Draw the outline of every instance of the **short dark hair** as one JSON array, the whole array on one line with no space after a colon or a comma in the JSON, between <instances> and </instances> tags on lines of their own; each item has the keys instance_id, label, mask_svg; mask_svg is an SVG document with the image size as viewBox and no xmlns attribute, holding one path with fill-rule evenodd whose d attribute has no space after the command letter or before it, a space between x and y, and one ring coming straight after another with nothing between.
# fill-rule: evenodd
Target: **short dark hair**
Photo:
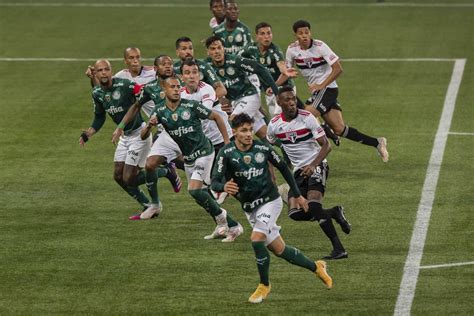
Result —
<instances>
[{"instance_id":1,"label":"short dark hair","mask_svg":"<svg viewBox=\"0 0 474 316\"><path fill-rule=\"evenodd\" d=\"M183 37L179 37L176 41L175 43L176 49L178 49L180 44L180 43L185 42L191 42L192 44L192 40L188 37L184 36Z\"/></svg>"},{"instance_id":2,"label":"short dark hair","mask_svg":"<svg viewBox=\"0 0 474 316\"><path fill-rule=\"evenodd\" d=\"M299 28L308 27L308 29L311 29L311 26L309 22L304 20L297 20L293 25L293 30L295 34Z\"/></svg>"},{"instance_id":3,"label":"short dark hair","mask_svg":"<svg viewBox=\"0 0 474 316\"><path fill-rule=\"evenodd\" d=\"M214 0L210 0L209 6L212 7L212 5L216 2L220 2L222 1L224 3L224 7L226 4L226 0Z\"/></svg>"},{"instance_id":4,"label":"short dark hair","mask_svg":"<svg viewBox=\"0 0 474 316\"><path fill-rule=\"evenodd\" d=\"M197 66L199 70L199 65L198 65L196 60L193 58L187 58L181 63L180 67L180 71L182 74L184 65L189 66Z\"/></svg>"},{"instance_id":5,"label":"short dark hair","mask_svg":"<svg viewBox=\"0 0 474 316\"><path fill-rule=\"evenodd\" d=\"M243 112L242 113L235 115L232 121L231 122L232 128L236 129L241 126L247 123L252 124L254 123L254 119L247 114Z\"/></svg>"},{"instance_id":6,"label":"short dark hair","mask_svg":"<svg viewBox=\"0 0 474 316\"><path fill-rule=\"evenodd\" d=\"M205 42L206 49L207 47L208 49L210 45L213 45L211 44L217 41L220 41L223 46L224 44L221 38L216 35L214 35L209 37L208 37Z\"/></svg>"},{"instance_id":7,"label":"short dark hair","mask_svg":"<svg viewBox=\"0 0 474 316\"><path fill-rule=\"evenodd\" d=\"M286 92L290 92L288 91L294 92L293 87L289 86L290 85L286 85L281 87L280 87L278 91L278 96Z\"/></svg>"},{"instance_id":8,"label":"short dark hair","mask_svg":"<svg viewBox=\"0 0 474 316\"><path fill-rule=\"evenodd\" d=\"M255 33L257 34L259 30L259 29L263 28L268 27L272 28L270 24L266 22L261 22L257 24L255 28Z\"/></svg>"},{"instance_id":9,"label":"short dark hair","mask_svg":"<svg viewBox=\"0 0 474 316\"><path fill-rule=\"evenodd\" d=\"M154 62L154 66L158 66L159 60L164 57L167 57L171 59L172 60L173 60L170 56L165 54L162 54L156 57L155 58Z\"/></svg>"}]
</instances>

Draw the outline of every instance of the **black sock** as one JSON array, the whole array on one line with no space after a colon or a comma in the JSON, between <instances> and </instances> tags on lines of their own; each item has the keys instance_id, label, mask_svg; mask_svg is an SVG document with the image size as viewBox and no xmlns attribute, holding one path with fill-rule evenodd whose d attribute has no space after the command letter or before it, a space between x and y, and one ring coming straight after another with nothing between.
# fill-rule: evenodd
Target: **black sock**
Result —
<instances>
[{"instance_id":1,"label":"black sock","mask_svg":"<svg viewBox=\"0 0 474 316\"><path fill-rule=\"evenodd\" d=\"M327 210L323 209L319 202L311 201L309 204L309 212L311 212L319 223L319 225L323 231L330 240L334 249L336 250L343 251L345 250L340 241L335 228L333 224L331 214Z\"/></svg>"},{"instance_id":2,"label":"black sock","mask_svg":"<svg viewBox=\"0 0 474 316\"><path fill-rule=\"evenodd\" d=\"M292 219L296 221L314 221L315 219L313 215L309 211L307 212L300 208L301 209L295 208L293 208L288 211L288 216Z\"/></svg>"},{"instance_id":3,"label":"black sock","mask_svg":"<svg viewBox=\"0 0 474 316\"><path fill-rule=\"evenodd\" d=\"M377 139L359 132L357 129L350 127L346 125L344 130L342 136L353 141L354 141L370 146L377 147L379 143Z\"/></svg>"}]
</instances>

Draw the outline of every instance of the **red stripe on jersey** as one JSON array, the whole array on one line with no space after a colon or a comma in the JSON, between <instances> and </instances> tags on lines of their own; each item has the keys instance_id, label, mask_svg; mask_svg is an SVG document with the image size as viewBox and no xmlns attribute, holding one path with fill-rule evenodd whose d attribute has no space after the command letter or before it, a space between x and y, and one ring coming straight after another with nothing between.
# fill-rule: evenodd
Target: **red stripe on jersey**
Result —
<instances>
[{"instance_id":1,"label":"red stripe on jersey","mask_svg":"<svg viewBox=\"0 0 474 316\"><path fill-rule=\"evenodd\" d=\"M322 57L317 58L315 57L310 58L313 60L311 61L317 61L315 62L322 61L325 59ZM305 61L305 59L299 59L295 58L295 61L298 63L304 63Z\"/></svg>"},{"instance_id":2,"label":"red stripe on jersey","mask_svg":"<svg viewBox=\"0 0 474 316\"><path fill-rule=\"evenodd\" d=\"M307 116L311 115L311 112L305 110L299 109L298 110L298 114L300 115Z\"/></svg>"},{"instance_id":3,"label":"red stripe on jersey","mask_svg":"<svg viewBox=\"0 0 474 316\"><path fill-rule=\"evenodd\" d=\"M285 139L287 134L292 133L296 133L297 136L304 136L311 132L311 130L306 128L302 129L293 131L290 131L283 133L276 134L277 137L281 139Z\"/></svg>"},{"instance_id":4,"label":"red stripe on jersey","mask_svg":"<svg viewBox=\"0 0 474 316\"><path fill-rule=\"evenodd\" d=\"M181 87L179 90L180 93L186 90L187 91L185 87Z\"/></svg>"},{"instance_id":5,"label":"red stripe on jersey","mask_svg":"<svg viewBox=\"0 0 474 316\"><path fill-rule=\"evenodd\" d=\"M199 83L199 87L201 87L201 88L205 86L204 82L200 81Z\"/></svg>"},{"instance_id":6,"label":"red stripe on jersey","mask_svg":"<svg viewBox=\"0 0 474 316\"><path fill-rule=\"evenodd\" d=\"M271 121L273 123L274 123L280 119L281 118L281 114L277 114L279 115L275 115Z\"/></svg>"},{"instance_id":7,"label":"red stripe on jersey","mask_svg":"<svg viewBox=\"0 0 474 316\"><path fill-rule=\"evenodd\" d=\"M141 91L142 85L136 84L135 85L133 90L133 94L137 95L135 94L137 94Z\"/></svg>"}]
</instances>

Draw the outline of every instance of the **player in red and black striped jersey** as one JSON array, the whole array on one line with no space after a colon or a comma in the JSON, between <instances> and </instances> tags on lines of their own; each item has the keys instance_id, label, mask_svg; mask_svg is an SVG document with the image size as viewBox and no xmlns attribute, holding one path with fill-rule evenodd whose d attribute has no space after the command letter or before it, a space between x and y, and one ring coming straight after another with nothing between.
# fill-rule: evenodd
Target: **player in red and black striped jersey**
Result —
<instances>
[{"instance_id":1,"label":"player in red and black striped jersey","mask_svg":"<svg viewBox=\"0 0 474 316\"><path fill-rule=\"evenodd\" d=\"M389 158L386 139L383 137L376 138L363 134L356 129L345 124L342 115L342 110L337 101L338 91L338 87L335 80L342 72L342 67L339 58L329 47L326 43L312 38L309 21L300 20L294 23L293 28L297 41L288 46L286 57L287 67L297 66L307 82L312 93L312 97L307 102L307 109L316 115L321 115L325 121L337 135L376 148L383 161L387 162Z\"/></svg>"},{"instance_id":2,"label":"player in red and black striped jersey","mask_svg":"<svg viewBox=\"0 0 474 316\"><path fill-rule=\"evenodd\" d=\"M282 109L282 113L274 117L269 124L267 132L267 138L271 144L279 140L294 166L294 176L299 189L304 197L308 199L309 211L307 212L297 206L294 193L290 189L289 196L289 217L298 221L317 221L322 230L330 240L333 246L332 253L325 259L338 259L347 258L347 253L340 241L332 221L334 218L340 225L344 232L348 234L351 228L344 216L343 207L337 206L330 209L323 209L322 205L329 169L326 158L331 148L323 129L311 113L297 108L296 103L296 96L291 86L285 86L280 89L278 95L278 103Z\"/></svg>"}]
</instances>

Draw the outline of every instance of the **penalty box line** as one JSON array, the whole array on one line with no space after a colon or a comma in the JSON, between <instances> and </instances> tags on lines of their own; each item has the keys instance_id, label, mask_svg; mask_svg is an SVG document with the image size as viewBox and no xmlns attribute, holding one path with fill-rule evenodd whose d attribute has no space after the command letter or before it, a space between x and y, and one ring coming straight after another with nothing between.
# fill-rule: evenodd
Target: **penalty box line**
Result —
<instances>
[{"instance_id":1,"label":"penalty box line","mask_svg":"<svg viewBox=\"0 0 474 316\"><path fill-rule=\"evenodd\" d=\"M439 176L446 144L451 124L457 98L466 62L466 59L457 59L454 64L452 75L447 91L440 120L428 166L423 187L408 253L403 270L403 274L394 312L394 315L410 315L412 305L416 289L423 252L436 191Z\"/></svg>"}]
</instances>

